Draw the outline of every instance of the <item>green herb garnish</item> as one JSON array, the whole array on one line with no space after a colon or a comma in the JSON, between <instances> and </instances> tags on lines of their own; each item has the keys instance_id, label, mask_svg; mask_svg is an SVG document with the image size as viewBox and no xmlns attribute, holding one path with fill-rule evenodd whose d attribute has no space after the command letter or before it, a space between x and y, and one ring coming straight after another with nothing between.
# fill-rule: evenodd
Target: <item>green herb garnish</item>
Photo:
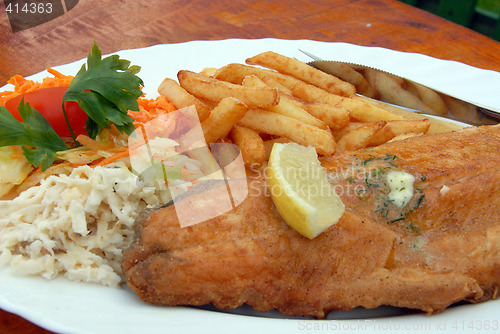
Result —
<instances>
[{"instance_id":1,"label":"green herb garnish","mask_svg":"<svg viewBox=\"0 0 500 334\"><path fill-rule=\"evenodd\" d=\"M391 160L396 160L398 157L395 155L389 154L391 153L386 153L386 154L383 159L384 160L388 161Z\"/></svg>"},{"instance_id":2,"label":"green herb garnish","mask_svg":"<svg viewBox=\"0 0 500 334\"><path fill-rule=\"evenodd\" d=\"M369 155L369 157L365 159L362 163L362 164L366 166L367 164L376 159L376 157L372 155Z\"/></svg>"},{"instance_id":3,"label":"green herb garnish","mask_svg":"<svg viewBox=\"0 0 500 334\"><path fill-rule=\"evenodd\" d=\"M102 129L111 127L112 122L121 133L129 134L134 131L133 119L127 115L128 110L139 110L137 99L142 95L141 87L144 82L136 75L140 70L139 66L130 66L130 61L122 59L117 55L111 55L101 60L101 53L95 41L92 50L87 59L87 67L85 63L71 82L63 98L63 109L65 116L64 101L76 101L82 110L86 112L88 116L86 128L87 132L91 138L95 138ZM77 141L73 133L72 133L73 139Z\"/></svg>"},{"instance_id":4,"label":"green herb garnish","mask_svg":"<svg viewBox=\"0 0 500 334\"><path fill-rule=\"evenodd\" d=\"M400 221L405 219L407 217L401 216L397 218L389 221L388 223L392 223Z\"/></svg>"},{"instance_id":5,"label":"green herb garnish","mask_svg":"<svg viewBox=\"0 0 500 334\"><path fill-rule=\"evenodd\" d=\"M417 235L420 235L421 231L419 227L415 225L411 222L408 225L407 229Z\"/></svg>"},{"instance_id":6,"label":"green herb garnish","mask_svg":"<svg viewBox=\"0 0 500 334\"><path fill-rule=\"evenodd\" d=\"M18 108L18 110L23 122L18 121L10 112L6 107L0 107L0 124L2 124L0 128L0 146L8 146L21 145L25 156L30 163L36 167L42 166L42 170L46 170L53 162L56 156L56 152L68 149L62 140L49 123L36 109L32 109L28 103L24 104L24 98L22 98Z\"/></svg>"},{"instance_id":7,"label":"green herb garnish","mask_svg":"<svg viewBox=\"0 0 500 334\"><path fill-rule=\"evenodd\" d=\"M421 204L425 196L425 194L421 194L417 201L416 206L415 204L415 209L419 207L420 207Z\"/></svg>"},{"instance_id":8,"label":"green herb garnish","mask_svg":"<svg viewBox=\"0 0 500 334\"><path fill-rule=\"evenodd\" d=\"M381 175L385 174L386 173L384 169L382 168L377 168L371 171L371 175L375 177Z\"/></svg>"}]
</instances>

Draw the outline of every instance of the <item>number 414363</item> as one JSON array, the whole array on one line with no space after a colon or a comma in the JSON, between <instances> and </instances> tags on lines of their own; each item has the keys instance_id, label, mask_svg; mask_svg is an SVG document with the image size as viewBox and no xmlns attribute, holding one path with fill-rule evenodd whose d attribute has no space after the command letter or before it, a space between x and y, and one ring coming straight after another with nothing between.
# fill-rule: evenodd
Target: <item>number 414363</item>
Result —
<instances>
[{"instance_id":1,"label":"number 414363","mask_svg":"<svg viewBox=\"0 0 500 334\"><path fill-rule=\"evenodd\" d=\"M496 331L499 329L499 321L497 320L488 321L490 320L478 320L472 321L456 320L458 321L454 321L451 327L456 330L471 330L471 331L475 330L482 331L482 330L489 331L489 330Z\"/></svg>"},{"instance_id":2,"label":"number 414363","mask_svg":"<svg viewBox=\"0 0 500 334\"><path fill-rule=\"evenodd\" d=\"M14 13L15 14L21 13L30 14L39 14L46 13L50 14L52 11L52 3L48 2L49 3L36 2L27 3L21 4L17 3L13 4L14 3L9 3L6 8L6 12L10 14Z\"/></svg>"}]
</instances>

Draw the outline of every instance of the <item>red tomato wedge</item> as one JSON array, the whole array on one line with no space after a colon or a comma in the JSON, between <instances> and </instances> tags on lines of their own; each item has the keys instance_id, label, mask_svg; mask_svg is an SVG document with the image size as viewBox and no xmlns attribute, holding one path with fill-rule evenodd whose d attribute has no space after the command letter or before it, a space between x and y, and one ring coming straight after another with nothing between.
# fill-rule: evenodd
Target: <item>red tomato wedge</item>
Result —
<instances>
[{"instance_id":1,"label":"red tomato wedge","mask_svg":"<svg viewBox=\"0 0 500 334\"><path fill-rule=\"evenodd\" d=\"M60 137L72 137L65 120L62 108L62 103L63 97L68 87L53 87L51 88L44 88L18 96L7 101L5 106L17 120L22 121L17 108L23 96L25 103L29 102L31 108L38 110L48 121ZM65 104L65 108L68 119L75 136L82 134L87 134L86 127L87 114L82 110L76 102L68 100Z\"/></svg>"}]
</instances>

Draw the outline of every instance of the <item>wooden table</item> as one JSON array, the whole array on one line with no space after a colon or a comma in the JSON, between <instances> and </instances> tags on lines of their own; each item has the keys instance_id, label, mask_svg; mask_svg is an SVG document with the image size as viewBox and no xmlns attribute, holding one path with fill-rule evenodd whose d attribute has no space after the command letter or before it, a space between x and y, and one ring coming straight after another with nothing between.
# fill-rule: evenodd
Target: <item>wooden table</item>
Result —
<instances>
[{"instance_id":1,"label":"wooden table","mask_svg":"<svg viewBox=\"0 0 500 334\"><path fill-rule=\"evenodd\" d=\"M366 46L377 46L402 51L421 53L438 58L457 61L481 68L500 71L500 43L467 29L395 0L275 0L271 1L251 0L196 0L171 1L155 0L141 1L133 0L80 0L76 6L65 14L51 21L29 29L12 33L3 3L0 1L0 87L14 74L29 75L51 67L86 57L93 40L97 41L104 54L123 49L142 47L158 44L183 42L193 40L213 40L231 38L261 38L308 39L335 42L346 42ZM0 310L0 333L49 333L17 316Z\"/></svg>"}]
</instances>

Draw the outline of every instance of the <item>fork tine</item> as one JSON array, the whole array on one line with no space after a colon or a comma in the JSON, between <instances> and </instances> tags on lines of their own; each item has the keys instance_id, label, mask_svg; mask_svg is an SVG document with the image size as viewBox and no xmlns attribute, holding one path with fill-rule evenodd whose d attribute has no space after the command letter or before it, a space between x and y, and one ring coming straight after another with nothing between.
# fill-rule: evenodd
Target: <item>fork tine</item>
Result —
<instances>
[{"instance_id":1,"label":"fork tine","mask_svg":"<svg viewBox=\"0 0 500 334\"><path fill-rule=\"evenodd\" d=\"M303 53L309 57L317 61L323 60L321 58L307 51L300 49L298 50Z\"/></svg>"}]
</instances>

